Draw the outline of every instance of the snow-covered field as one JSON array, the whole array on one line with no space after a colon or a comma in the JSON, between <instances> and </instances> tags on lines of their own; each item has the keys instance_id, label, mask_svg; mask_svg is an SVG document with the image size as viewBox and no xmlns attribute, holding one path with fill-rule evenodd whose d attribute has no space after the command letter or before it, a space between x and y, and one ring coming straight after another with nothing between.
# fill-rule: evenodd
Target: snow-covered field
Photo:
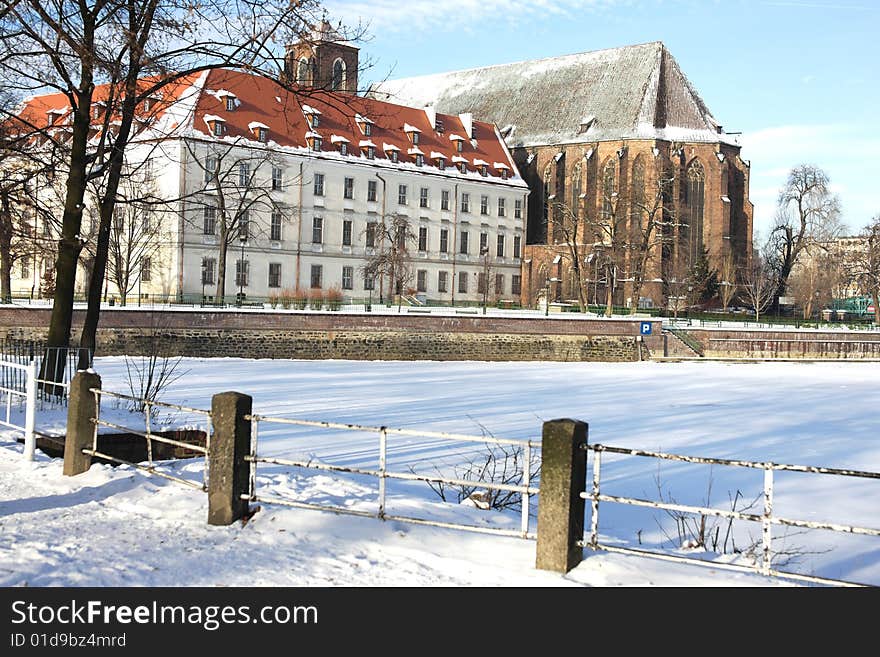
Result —
<instances>
[{"instance_id":1,"label":"snow-covered field","mask_svg":"<svg viewBox=\"0 0 880 657\"><path fill-rule=\"evenodd\" d=\"M538 438L543 420L569 416L590 422L590 442L694 455L880 471L880 366L868 363L659 364L284 361L224 359L184 359L182 366L189 373L163 394L164 401L208 409L212 393L233 389L253 395L255 412L269 415L517 438ZM756 576L614 554L586 552L584 563L564 577L534 570L533 541L265 505L245 526L209 527L206 523L207 501L203 494L126 468L97 465L77 478L61 477L61 462L39 455L35 463L26 463L8 431L0 445L0 585L368 585L636 585L759 586L783 584ZM659 491L681 503L728 507L738 491L747 505L762 491L762 472L605 455L602 492L656 499ZM773 513L801 519L880 527L880 481L777 472ZM794 556L787 568L803 573L880 584L880 538L796 530L773 544L781 561ZM729 534L726 554L682 549L674 521L661 511L602 504L599 526L603 542L742 563L761 526L737 522ZM260 429L260 454L374 468L378 445L375 434L265 425ZM261 466L258 482L262 491L290 499L376 510L376 481L371 478ZM518 512L487 512L440 499L423 483L389 482L388 512L478 524L518 527ZM388 467L399 471L452 472L485 453L485 447L400 436L389 440ZM95 363L105 389L128 393L122 358L101 358ZM200 460L175 462L167 467L188 478L201 478ZM47 412L38 421L43 430L63 429L63 412ZM137 427L140 418L106 402L105 411ZM191 425L199 420L172 412L159 419ZM719 547L727 535L727 523L708 521L719 530ZM782 538L787 531L775 526L773 536Z\"/></svg>"}]
</instances>

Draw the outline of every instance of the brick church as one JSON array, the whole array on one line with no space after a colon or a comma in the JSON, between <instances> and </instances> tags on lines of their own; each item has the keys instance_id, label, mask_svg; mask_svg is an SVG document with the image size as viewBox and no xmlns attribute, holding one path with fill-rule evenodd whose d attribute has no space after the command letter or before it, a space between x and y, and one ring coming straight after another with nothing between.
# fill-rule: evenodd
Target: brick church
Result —
<instances>
[{"instance_id":1,"label":"brick church","mask_svg":"<svg viewBox=\"0 0 880 657\"><path fill-rule=\"evenodd\" d=\"M574 300L577 275L590 302L605 303L609 291L615 304L661 306L704 254L713 269L746 265L751 253L753 206L749 199L749 162L742 159L737 136L722 129L662 42L383 82L370 89L369 96L450 114L468 113L497 125L530 189L527 220L527 246L524 254L522 300L528 305L547 292L552 300ZM582 261L576 274L573 259Z\"/></svg>"}]
</instances>

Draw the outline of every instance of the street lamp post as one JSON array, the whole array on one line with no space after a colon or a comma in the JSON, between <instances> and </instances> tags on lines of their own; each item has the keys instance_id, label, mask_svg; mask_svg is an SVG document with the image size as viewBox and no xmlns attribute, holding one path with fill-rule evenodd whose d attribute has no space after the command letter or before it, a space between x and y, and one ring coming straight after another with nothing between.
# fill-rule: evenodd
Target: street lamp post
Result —
<instances>
[{"instance_id":1,"label":"street lamp post","mask_svg":"<svg viewBox=\"0 0 880 657\"><path fill-rule=\"evenodd\" d=\"M205 296L206 274L207 269L206 266L206 262L205 258L202 258L201 267L201 283L202 289L200 305L204 308L205 302Z\"/></svg>"},{"instance_id":2,"label":"street lamp post","mask_svg":"<svg viewBox=\"0 0 880 657\"><path fill-rule=\"evenodd\" d=\"M240 230L239 238L241 247L239 269L239 293L236 305L241 306L243 299L243 290L245 271L244 250L247 239L245 232Z\"/></svg>"}]
</instances>

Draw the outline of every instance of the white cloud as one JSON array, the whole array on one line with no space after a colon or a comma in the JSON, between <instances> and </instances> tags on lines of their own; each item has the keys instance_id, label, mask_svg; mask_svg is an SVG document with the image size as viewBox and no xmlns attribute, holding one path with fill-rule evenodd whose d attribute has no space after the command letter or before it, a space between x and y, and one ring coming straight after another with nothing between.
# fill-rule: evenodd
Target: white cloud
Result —
<instances>
[{"instance_id":1,"label":"white cloud","mask_svg":"<svg viewBox=\"0 0 880 657\"><path fill-rule=\"evenodd\" d=\"M398 0L329 0L324 4L333 20L340 19L346 24L368 23L372 33L418 32L430 30L434 33L463 28L491 28L491 22L518 23L526 19L551 15L564 16L579 12L601 9L622 4L632 4L626 0L447 0L441 3L434 0L411 0L402 2Z\"/></svg>"}]
</instances>

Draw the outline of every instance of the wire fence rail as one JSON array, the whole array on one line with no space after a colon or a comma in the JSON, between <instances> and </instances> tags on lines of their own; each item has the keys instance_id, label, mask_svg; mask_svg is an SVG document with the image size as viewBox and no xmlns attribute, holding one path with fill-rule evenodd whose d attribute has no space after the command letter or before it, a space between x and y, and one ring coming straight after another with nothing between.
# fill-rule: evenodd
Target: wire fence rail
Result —
<instances>
[{"instance_id":1,"label":"wire fence rail","mask_svg":"<svg viewBox=\"0 0 880 657\"><path fill-rule=\"evenodd\" d=\"M249 492L241 498L251 501L375 518L482 533L535 539L537 534L530 527L530 497L539 494L539 488L532 485L530 467L532 452L540 449L540 441L522 440L485 436L329 422L249 414L244 417L251 422L251 453L244 458L250 465ZM497 482L405 472L388 469L388 434L460 442L513 446L523 449L522 486ZM453 486L475 486L481 489L518 493L521 497L521 513L519 530L446 522L428 518L391 514L386 511L387 496L386 483L388 479L441 484ZM258 452L259 440L259 427L268 423L336 430L376 433L378 441L378 468L366 468L344 466L293 459L260 456ZM257 483L257 465L261 463L323 471L357 474L376 478L378 482L378 498L376 511L357 510L337 505L328 505L295 501L259 493Z\"/></svg>"},{"instance_id":2,"label":"wire fence rail","mask_svg":"<svg viewBox=\"0 0 880 657\"><path fill-rule=\"evenodd\" d=\"M624 553L743 572L756 572L760 574L813 583L849 586L866 586L861 583L801 574L774 568L772 562L772 529L773 525L826 530L843 533L880 537L880 529L874 528L788 518L773 515L774 472L784 471L879 480L880 473L858 470L701 457L593 444L583 447L593 453L592 491L580 493L581 498L591 502L591 520L589 540L580 542L582 547L610 552ZM762 528L761 547L762 558L754 566L722 563L640 549L610 545L600 542L599 530L600 502L604 502L677 512L706 515L760 523ZM606 494L601 492L601 467L604 453L699 464L758 469L763 471L763 512L759 514L703 506L689 505Z\"/></svg>"}]
</instances>

